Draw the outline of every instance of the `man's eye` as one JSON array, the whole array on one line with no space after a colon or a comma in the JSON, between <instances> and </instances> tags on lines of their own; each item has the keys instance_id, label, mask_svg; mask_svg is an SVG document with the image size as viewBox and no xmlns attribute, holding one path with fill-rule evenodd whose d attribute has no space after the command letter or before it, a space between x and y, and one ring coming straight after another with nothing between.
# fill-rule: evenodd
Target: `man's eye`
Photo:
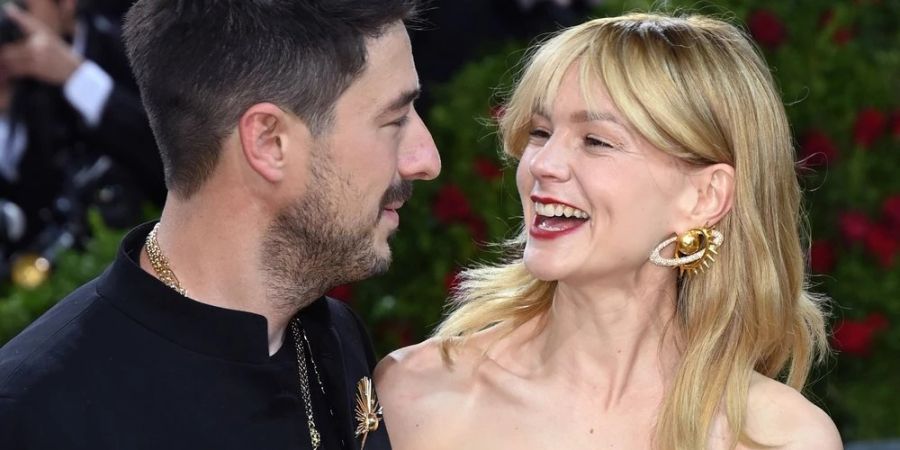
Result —
<instances>
[{"instance_id":1,"label":"man's eye","mask_svg":"<svg viewBox=\"0 0 900 450\"><path fill-rule=\"evenodd\" d=\"M389 123L388 126L394 126L401 127L407 124L409 120L409 115L405 115L394 121Z\"/></svg>"}]
</instances>

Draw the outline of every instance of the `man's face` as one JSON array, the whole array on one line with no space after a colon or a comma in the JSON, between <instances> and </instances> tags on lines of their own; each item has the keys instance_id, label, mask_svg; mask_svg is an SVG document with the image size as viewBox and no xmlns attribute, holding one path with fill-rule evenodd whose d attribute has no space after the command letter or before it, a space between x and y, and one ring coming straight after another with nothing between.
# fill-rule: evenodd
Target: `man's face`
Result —
<instances>
[{"instance_id":1,"label":"man's face","mask_svg":"<svg viewBox=\"0 0 900 450\"><path fill-rule=\"evenodd\" d=\"M367 45L368 55L366 69L336 102L332 127L317 139L318 148L312 149L306 176L309 180L305 195L295 203L284 208L271 227L265 253L269 275L279 275L282 291L280 297L297 292L288 286L301 282L322 291L342 283L363 279L386 270L392 254L387 239L399 228L400 208L409 197L413 179L431 180L440 173L440 159L431 136L412 104L419 90L409 39L404 27L399 22L378 39L370 39Z\"/></svg>"}]
</instances>

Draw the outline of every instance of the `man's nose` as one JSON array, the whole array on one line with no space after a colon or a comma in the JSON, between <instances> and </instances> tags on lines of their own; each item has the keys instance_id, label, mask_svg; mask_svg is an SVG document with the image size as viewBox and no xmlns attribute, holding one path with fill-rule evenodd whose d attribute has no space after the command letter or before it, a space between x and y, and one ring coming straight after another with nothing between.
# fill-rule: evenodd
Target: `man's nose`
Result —
<instances>
[{"instance_id":1,"label":"man's nose","mask_svg":"<svg viewBox=\"0 0 900 450\"><path fill-rule=\"evenodd\" d=\"M399 157L399 171L402 178L409 180L432 180L439 175L441 168L441 161L438 151L431 135L418 113L413 110L410 117L409 130L400 150Z\"/></svg>"}]
</instances>

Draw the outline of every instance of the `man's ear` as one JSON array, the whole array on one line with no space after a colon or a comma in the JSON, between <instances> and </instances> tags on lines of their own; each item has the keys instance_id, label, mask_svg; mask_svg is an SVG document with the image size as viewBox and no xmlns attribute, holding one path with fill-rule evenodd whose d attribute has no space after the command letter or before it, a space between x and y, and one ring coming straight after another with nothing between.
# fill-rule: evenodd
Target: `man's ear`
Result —
<instances>
[{"instance_id":1,"label":"man's ear","mask_svg":"<svg viewBox=\"0 0 900 450\"><path fill-rule=\"evenodd\" d=\"M284 179L287 154L285 150L288 138L288 123L291 117L283 110L272 103L258 103L246 110L239 120L238 129L243 155L249 166L264 179L271 183L277 183Z\"/></svg>"},{"instance_id":2,"label":"man's ear","mask_svg":"<svg viewBox=\"0 0 900 450\"><path fill-rule=\"evenodd\" d=\"M721 163L704 167L692 175L692 183L697 190L696 202L691 212L691 220L696 226L715 225L732 209L735 185L734 168L730 165Z\"/></svg>"}]
</instances>

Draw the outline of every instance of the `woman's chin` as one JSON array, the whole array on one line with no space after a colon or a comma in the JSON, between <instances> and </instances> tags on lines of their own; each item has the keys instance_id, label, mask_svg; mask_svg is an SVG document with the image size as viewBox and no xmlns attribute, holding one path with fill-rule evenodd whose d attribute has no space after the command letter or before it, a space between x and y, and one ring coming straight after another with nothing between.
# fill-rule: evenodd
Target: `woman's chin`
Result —
<instances>
[{"instance_id":1,"label":"woman's chin","mask_svg":"<svg viewBox=\"0 0 900 450\"><path fill-rule=\"evenodd\" d=\"M530 261L526 258L524 262L526 268L532 276L539 280L549 282L559 280L563 274L562 270L554 264L549 264L545 261Z\"/></svg>"}]
</instances>

